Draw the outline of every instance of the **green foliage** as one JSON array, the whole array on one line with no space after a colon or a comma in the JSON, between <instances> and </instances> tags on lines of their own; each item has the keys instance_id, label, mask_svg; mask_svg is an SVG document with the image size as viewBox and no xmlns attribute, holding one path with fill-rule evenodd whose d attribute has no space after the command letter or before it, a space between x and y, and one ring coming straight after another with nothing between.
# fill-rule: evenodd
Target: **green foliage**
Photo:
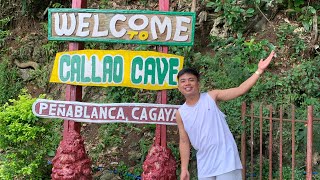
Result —
<instances>
[{"instance_id":1,"label":"green foliage","mask_svg":"<svg viewBox=\"0 0 320 180\"><path fill-rule=\"evenodd\" d=\"M103 125L99 128L99 132L100 132L102 137L101 138L103 141L103 145L111 147L118 146L123 143L123 136L127 133L125 127L130 126L130 124L126 124L114 123L113 124L109 124Z\"/></svg>"},{"instance_id":2,"label":"green foliage","mask_svg":"<svg viewBox=\"0 0 320 180\"><path fill-rule=\"evenodd\" d=\"M278 39L277 44L272 44L263 39L258 41L254 38L243 37L239 33L236 38L230 37L226 39L221 39L217 37L211 37L212 42L210 45L215 51L214 57L197 53L192 54L194 59L189 66L199 68L201 76L202 91L207 91L211 89L222 89L239 86L245 80L252 75L257 68L258 60L263 59L267 56L270 51L278 47L277 52L279 56L276 59L252 89L248 93L241 97L231 101L219 103L220 108L227 116L227 120L230 128L237 142L240 142L240 135L245 129L250 135L250 119L248 119L247 127L242 127L240 121L241 114L240 110L242 101L249 103L254 102L255 106L254 113L259 115L259 106L256 102L273 105L275 110L274 117L280 115L276 112L281 104L286 110L284 118L290 118L290 112L291 104L296 105L296 119L306 119L306 108L309 104L314 106L315 117L319 117L320 99L320 95L319 91L320 85L319 75L320 63L319 55L313 59L304 59L304 54L307 46L305 41L301 37L303 32L295 31L298 27L285 24L280 26L277 32ZM306 128L303 123L297 123L295 132L296 140L296 164L299 168L305 166ZM283 143L284 147L291 146L291 126L284 124ZM274 132L273 136L275 145L279 147L279 124L274 124ZM257 121L255 121L254 132L255 142L259 142L259 126ZM263 139L267 139L269 126L267 121L263 122ZM291 159L290 152L284 155L284 162L290 165ZM264 108L263 111L264 117L269 115L269 110ZM274 153L274 163L278 157L278 148ZM319 126L314 126L314 131L319 136ZM286 58L280 56L286 56L280 52L290 52ZM268 145L268 141L265 141L263 145L265 150ZM298 177L303 176L300 169L296 176ZM315 145L316 152L320 150L318 145ZM254 149L255 154L259 154L259 149ZM264 167L266 173L268 173L268 166ZM318 138L314 140L315 144L319 143ZM258 156L253 160L257 162ZM277 169L276 163L273 168ZM283 66L286 69L282 70ZM264 151L264 156L267 156Z\"/></svg>"},{"instance_id":3,"label":"green foliage","mask_svg":"<svg viewBox=\"0 0 320 180\"><path fill-rule=\"evenodd\" d=\"M115 103L128 102L126 103L135 102L141 102L139 103L145 102L154 103L156 100L156 91L151 91L140 89L131 88L123 87L107 87L109 88L105 88L106 95L105 102L111 102Z\"/></svg>"},{"instance_id":4,"label":"green foliage","mask_svg":"<svg viewBox=\"0 0 320 180\"><path fill-rule=\"evenodd\" d=\"M39 12L44 13L47 7L57 8L70 7L70 2L67 1L57 0L50 1L46 0L42 1L32 0L22 0L21 4L19 3L22 9L22 15L28 16L33 18L37 18L35 17L39 16Z\"/></svg>"},{"instance_id":5,"label":"green foliage","mask_svg":"<svg viewBox=\"0 0 320 180\"><path fill-rule=\"evenodd\" d=\"M53 4L52 3L52 8L64 8L64 5L58 2L57 2Z\"/></svg>"},{"instance_id":6,"label":"green foliage","mask_svg":"<svg viewBox=\"0 0 320 180\"><path fill-rule=\"evenodd\" d=\"M101 0L99 4L99 8L102 9L106 9L110 8L109 5L109 0Z\"/></svg>"},{"instance_id":7,"label":"green foliage","mask_svg":"<svg viewBox=\"0 0 320 180\"><path fill-rule=\"evenodd\" d=\"M133 175L140 175L142 172L142 165L153 142L154 135L155 129L155 125L136 126L132 124L118 123L114 123L110 124L102 125L99 129L99 144L90 151L90 155L94 161L99 161L99 157L100 158L105 155L103 149L117 149L112 151L110 155L115 156L121 155L119 151L127 151L130 149L129 153L127 152L124 158L127 161L132 161L136 163L134 167L128 168L124 161L120 161L120 162L116 169L118 175L120 175L121 179L134 179ZM145 133L137 139L133 139L132 143L129 139L130 135L134 134ZM123 147L127 145L126 149L118 148L119 147Z\"/></svg>"},{"instance_id":8,"label":"green foliage","mask_svg":"<svg viewBox=\"0 0 320 180\"><path fill-rule=\"evenodd\" d=\"M46 121L35 116L32 112L32 104L37 100L26 94L24 90L17 100L10 99L8 103L0 107L0 149L2 149L2 153L0 155L0 179L36 179L45 178L50 171L50 166L48 165L46 160L47 154L51 154L57 147L60 137L58 133L60 130L60 123L53 121Z\"/></svg>"},{"instance_id":9,"label":"green foliage","mask_svg":"<svg viewBox=\"0 0 320 180\"><path fill-rule=\"evenodd\" d=\"M294 104L298 107L314 104L318 104L320 95L318 90L320 85L319 73L318 69L320 68L319 59L318 57L313 60L305 60L290 70L284 72L281 76L269 74L265 74L265 78L258 82L252 90L250 94L251 98L259 97L268 103L276 102L280 104L284 104L288 105L290 104Z\"/></svg>"},{"instance_id":10,"label":"green foliage","mask_svg":"<svg viewBox=\"0 0 320 180\"><path fill-rule=\"evenodd\" d=\"M20 90L23 86L22 80L19 76L18 71L18 69L12 66L9 61L6 57L2 57L2 61L0 63L0 105L4 104L6 102L11 98L14 98L19 94Z\"/></svg>"},{"instance_id":11,"label":"green foliage","mask_svg":"<svg viewBox=\"0 0 320 180\"><path fill-rule=\"evenodd\" d=\"M294 169L294 178L300 180L306 179L305 174L305 170L303 169L296 169L298 168ZM283 174L282 172L283 179L291 179L292 177L292 167L286 166L284 167L283 168ZM318 175L313 175L312 178L313 179L319 180L320 178L320 176ZM274 175L274 177L279 177L279 171L277 171Z\"/></svg>"},{"instance_id":12,"label":"green foliage","mask_svg":"<svg viewBox=\"0 0 320 180\"><path fill-rule=\"evenodd\" d=\"M246 41L240 34L237 38L231 37L225 40L217 38L213 39L212 45L220 50L216 52L215 57L205 56L199 56L199 60L197 61L200 65L200 73L202 74L203 90L206 91L212 88L218 88L223 89L238 86L254 72L257 68L258 60L259 60L267 56L268 51L264 49L273 49L274 45L265 40L257 42L253 39Z\"/></svg>"},{"instance_id":13,"label":"green foliage","mask_svg":"<svg viewBox=\"0 0 320 180\"><path fill-rule=\"evenodd\" d=\"M0 19L0 26L1 30L7 29L5 28L12 19L14 17L10 16L8 16L2 19Z\"/></svg>"},{"instance_id":14,"label":"green foliage","mask_svg":"<svg viewBox=\"0 0 320 180\"><path fill-rule=\"evenodd\" d=\"M141 154L142 156L141 160L141 164L143 164L144 161L150 148L153 143L153 141L149 139L147 138L149 137L142 137L139 141L139 145Z\"/></svg>"},{"instance_id":15,"label":"green foliage","mask_svg":"<svg viewBox=\"0 0 320 180\"><path fill-rule=\"evenodd\" d=\"M312 30L313 22L313 17L316 16L317 16L316 11L316 9L314 7L310 6L306 6L301 9L303 14L302 13L299 17L299 19L304 27L307 32L308 30L308 32ZM319 22L318 24L320 24Z\"/></svg>"},{"instance_id":16,"label":"green foliage","mask_svg":"<svg viewBox=\"0 0 320 180\"><path fill-rule=\"evenodd\" d=\"M245 6L244 5L245 1L227 0L223 1L219 0L210 0L207 4L208 9L209 8L213 8L215 13L219 13L221 17L225 18L225 20L228 26L232 27L236 32L239 30L243 29L246 20L254 15L255 11L253 8L249 8Z\"/></svg>"},{"instance_id":17,"label":"green foliage","mask_svg":"<svg viewBox=\"0 0 320 180\"><path fill-rule=\"evenodd\" d=\"M316 14L317 8L319 8L319 4L318 6L317 3L314 3L314 5L311 5L310 2L306 3L306 1L302 0L291 0L285 1L281 0L277 0L279 4L281 4L287 8L288 15L293 19L297 19L299 23L300 22L301 22L305 30L309 32L312 28L313 24L313 19ZM319 23L319 16L318 18L318 25Z\"/></svg>"},{"instance_id":18,"label":"green foliage","mask_svg":"<svg viewBox=\"0 0 320 180\"><path fill-rule=\"evenodd\" d=\"M43 45L42 46L43 51L44 51L46 56L45 57L49 58L46 60L53 60L53 56L54 58L57 52L58 53L60 45L61 45L61 42L55 41L48 41L48 43Z\"/></svg>"},{"instance_id":19,"label":"green foliage","mask_svg":"<svg viewBox=\"0 0 320 180\"><path fill-rule=\"evenodd\" d=\"M111 48L113 47L110 47L111 45L107 43L91 42L85 42L85 49L94 49L107 50Z\"/></svg>"},{"instance_id":20,"label":"green foliage","mask_svg":"<svg viewBox=\"0 0 320 180\"><path fill-rule=\"evenodd\" d=\"M137 179L137 175L138 176L141 174L142 170L141 166L140 168L136 168L130 171L128 166L122 161L118 164L117 169L115 172L119 174L121 178L121 179L126 180L133 180Z\"/></svg>"},{"instance_id":21,"label":"green foliage","mask_svg":"<svg viewBox=\"0 0 320 180\"><path fill-rule=\"evenodd\" d=\"M42 45L41 47L44 52L45 57L47 58L46 61L47 62L51 62L54 58L57 52L58 53L62 49L66 47L62 45L66 45L66 43L59 41L47 41L47 43ZM41 22L42 29L45 34L48 34L48 24L47 22L43 22L42 24Z\"/></svg>"},{"instance_id":22,"label":"green foliage","mask_svg":"<svg viewBox=\"0 0 320 180\"><path fill-rule=\"evenodd\" d=\"M289 57L288 58L294 62L294 60L301 59L302 59L304 55L304 51L306 50L307 46L307 45L303 39L301 39L302 33L303 32L295 32L295 29L299 28L297 26L293 26L289 24L282 24L276 34L278 38L278 42L279 46L283 51L285 50L289 51L288 53ZM292 63L292 61L289 61L288 64ZM290 47L289 49L285 49L289 47L287 46L291 46Z\"/></svg>"},{"instance_id":23,"label":"green foliage","mask_svg":"<svg viewBox=\"0 0 320 180\"><path fill-rule=\"evenodd\" d=\"M4 39L10 34L10 30L9 30L6 28L9 23L12 19L14 17L10 16L8 16L6 17L1 19L0 17L0 49L3 45L4 47Z\"/></svg>"}]
</instances>

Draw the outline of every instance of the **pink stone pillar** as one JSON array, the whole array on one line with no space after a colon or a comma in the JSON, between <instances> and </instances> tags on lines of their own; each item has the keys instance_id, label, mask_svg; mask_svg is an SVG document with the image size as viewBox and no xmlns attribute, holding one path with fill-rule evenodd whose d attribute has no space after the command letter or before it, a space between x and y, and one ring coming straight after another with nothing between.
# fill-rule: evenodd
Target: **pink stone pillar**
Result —
<instances>
[{"instance_id":1,"label":"pink stone pillar","mask_svg":"<svg viewBox=\"0 0 320 180\"><path fill-rule=\"evenodd\" d=\"M156 138L154 143L150 149L143 165L143 169L144 171L142 175L143 180L177 180L176 171L176 162L174 157L171 151L167 146L166 137L166 125L156 125ZM167 104L167 94L166 90L158 91L157 98L157 103L163 104ZM169 11L169 0L159 0L159 11ZM168 53L168 47L164 46L159 46L158 49L159 52Z\"/></svg>"},{"instance_id":2,"label":"pink stone pillar","mask_svg":"<svg viewBox=\"0 0 320 180\"><path fill-rule=\"evenodd\" d=\"M57 150L56 155L53 159L53 167L51 176L53 180L85 180L92 179L91 168L91 161L88 157L86 153L84 145L84 141L80 134L81 123L73 121L65 120L64 123L63 138ZM66 92L66 101L82 101L82 86L67 85ZM72 0L72 8L87 8L87 0ZM85 47L83 43L70 42L69 45L69 51L77 50L81 50Z\"/></svg>"}]
</instances>

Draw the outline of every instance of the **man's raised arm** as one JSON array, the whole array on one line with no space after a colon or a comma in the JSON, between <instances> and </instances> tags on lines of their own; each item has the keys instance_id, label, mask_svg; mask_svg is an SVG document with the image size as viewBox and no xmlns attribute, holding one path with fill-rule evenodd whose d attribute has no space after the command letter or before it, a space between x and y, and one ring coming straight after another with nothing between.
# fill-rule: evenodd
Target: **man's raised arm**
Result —
<instances>
[{"instance_id":1,"label":"man's raised arm","mask_svg":"<svg viewBox=\"0 0 320 180\"><path fill-rule=\"evenodd\" d=\"M214 100L219 101L226 101L231 100L240 96L244 94L250 90L257 81L259 77L269 65L275 53L273 50L265 60L263 60L261 59L258 65L258 68L256 72L239 86L234 88L219 90L215 90L209 91L209 94Z\"/></svg>"}]
</instances>

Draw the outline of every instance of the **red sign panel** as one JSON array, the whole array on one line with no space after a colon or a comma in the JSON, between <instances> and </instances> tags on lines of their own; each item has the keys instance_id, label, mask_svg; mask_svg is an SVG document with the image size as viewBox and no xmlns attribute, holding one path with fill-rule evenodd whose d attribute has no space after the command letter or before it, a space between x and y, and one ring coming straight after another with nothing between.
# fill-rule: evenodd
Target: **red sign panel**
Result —
<instances>
[{"instance_id":1,"label":"red sign panel","mask_svg":"<svg viewBox=\"0 0 320 180\"><path fill-rule=\"evenodd\" d=\"M176 120L175 115L180 105L155 104L143 103L112 103L106 104L88 103L72 101L58 101L42 99L38 99L33 105L33 112L36 116L44 118L61 118L67 120L71 120L80 122L99 123L108 123L117 122L136 123L161 124L172 125L176 125Z\"/></svg>"}]
</instances>

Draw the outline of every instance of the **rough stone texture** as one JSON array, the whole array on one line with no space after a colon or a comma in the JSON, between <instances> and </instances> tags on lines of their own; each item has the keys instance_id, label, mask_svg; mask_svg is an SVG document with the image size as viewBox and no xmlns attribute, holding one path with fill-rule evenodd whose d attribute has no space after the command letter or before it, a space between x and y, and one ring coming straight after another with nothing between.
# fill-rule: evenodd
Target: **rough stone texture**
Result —
<instances>
[{"instance_id":1,"label":"rough stone texture","mask_svg":"<svg viewBox=\"0 0 320 180\"><path fill-rule=\"evenodd\" d=\"M53 167L51 176L53 180L85 180L92 179L91 168L91 162L86 153L85 154L84 141L80 134L75 131L71 131L64 138L60 143L59 147L58 147L56 155L53 160Z\"/></svg>"},{"instance_id":2,"label":"rough stone texture","mask_svg":"<svg viewBox=\"0 0 320 180\"><path fill-rule=\"evenodd\" d=\"M26 81L29 80L30 76L30 71L33 71L30 69L19 69L20 75L20 77L24 80L22 81Z\"/></svg>"},{"instance_id":3,"label":"rough stone texture","mask_svg":"<svg viewBox=\"0 0 320 180\"><path fill-rule=\"evenodd\" d=\"M175 159L172 154L170 149L166 147L159 146L154 144L150 149L145 161L144 160L142 179L145 180L175 180L177 179L176 172L176 163Z\"/></svg>"}]
</instances>

